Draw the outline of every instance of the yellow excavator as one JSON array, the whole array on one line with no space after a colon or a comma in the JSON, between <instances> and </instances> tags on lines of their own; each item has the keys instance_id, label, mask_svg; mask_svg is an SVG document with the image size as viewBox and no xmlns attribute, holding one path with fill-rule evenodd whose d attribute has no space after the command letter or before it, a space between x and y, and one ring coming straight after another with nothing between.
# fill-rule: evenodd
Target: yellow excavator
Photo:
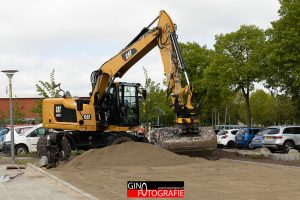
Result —
<instances>
[{"instance_id":1,"label":"yellow excavator","mask_svg":"<svg viewBox=\"0 0 300 200\"><path fill-rule=\"evenodd\" d=\"M172 100L172 107L176 116L176 125L173 127L165 127L157 129L152 134L156 136L157 145L175 152L207 150L215 149L217 144L214 132L211 127L200 127L194 113L194 108L192 104L192 89L181 53L177 39L176 30L176 26L165 11L160 11L159 16L145 28L122 50L116 55L102 65L99 70L94 71L91 75L92 91L89 98L72 98L69 92L65 92L62 98L51 98L43 100L43 127L56 130L55 131L39 139L37 146L39 157L46 156L49 162L54 165L60 160L68 159L72 149L83 149L98 148L128 141L132 141L147 142L147 138L143 135L135 134L136 129L139 125L139 104L141 96L146 97L146 92L141 87L139 83L114 82L116 78L120 78L138 61L156 46L159 48L162 58L167 85L167 94L169 94ZM182 75L187 83L184 87L181 85L182 81ZM159 21L156 27L151 28L156 21Z\"/></svg>"}]
</instances>

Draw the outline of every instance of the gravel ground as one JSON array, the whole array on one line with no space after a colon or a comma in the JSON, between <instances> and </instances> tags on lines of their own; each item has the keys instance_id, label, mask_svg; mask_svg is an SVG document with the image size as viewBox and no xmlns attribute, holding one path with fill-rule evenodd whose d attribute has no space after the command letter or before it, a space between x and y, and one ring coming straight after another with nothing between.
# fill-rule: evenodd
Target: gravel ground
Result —
<instances>
[{"instance_id":1,"label":"gravel ground","mask_svg":"<svg viewBox=\"0 0 300 200\"><path fill-rule=\"evenodd\" d=\"M288 163L280 161L274 161L262 158L256 158L238 155L236 152L228 152L221 150L217 150L212 154L204 153L200 155L195 154L190 157L171 153L153 146L136 145L136 143L132 143L108 148L99 149L90 151L79 156L55 169L47 170L51 173L67 181L85 191L102 199L125 199L127 195L126 185L128 181L137 180L142 181L146 180L159 181L177 180L185 182L185 199L225 200L240 199L238 200L273 199L299 199L300 193L300 188L299 184L300 178L300 168L280 165L261 164L256 162L280 164L289 164L299 166L298 162ZM255 161L253 162L241 162L236 160ZM235 160L222 159L224 158L234 159ZM158 159L162 160L161 164ZM125 159L127 155L129 159Z\"/></svg>"}]
</instances>

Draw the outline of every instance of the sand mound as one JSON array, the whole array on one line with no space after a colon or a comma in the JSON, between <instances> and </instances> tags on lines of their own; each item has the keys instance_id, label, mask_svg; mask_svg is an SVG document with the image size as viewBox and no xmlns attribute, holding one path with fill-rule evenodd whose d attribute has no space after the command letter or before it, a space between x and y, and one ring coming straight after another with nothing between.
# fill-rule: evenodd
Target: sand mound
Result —
<instances>
[{"instance_id":1,"label":"sand mound","mask_svg":"<svg viewBox=\"0 0 300 200\"><path fill-rule=\"evenodd\" d=\"M118 145L114 145L99 149L93 149L86 152L75 158L62 167L65 168L95 168L115 166L164 166L181 165L191 163L200 162L197 159L182 155L178 155L174 153L153 145L145 143L131 142L127 142Z\"/></svg>"}]
</instances>

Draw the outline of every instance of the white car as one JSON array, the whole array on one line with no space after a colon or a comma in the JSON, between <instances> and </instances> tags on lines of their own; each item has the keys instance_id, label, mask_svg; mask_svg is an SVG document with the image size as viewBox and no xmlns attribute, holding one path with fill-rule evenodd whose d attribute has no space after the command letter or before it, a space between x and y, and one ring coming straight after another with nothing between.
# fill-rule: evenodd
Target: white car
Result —
<instances>
[{"instance_id":1,"label":"white car","mask_svg":"<svg viewBox=\"0 0 300 200\"><path fill-rule=\"evenodd\" d=\"M230 129L228 130L220 130L217 135L217 143L219 147L225 147L225 146L229 148L233 148L235 145L235 136L237 132L240 129Z\"/></svg>"},{"instance_id":2,"label":"white car","mask_svg":"<svg viewBox=\"0 0 300 200\"><path fill-rule=\"evenodd\" d=\"M300 147L300 126L292 125L288 125L290 126L273 126L266 129L264 134L262 144L263 142L263 147L264 147L268 148L271 152L275 152L277 150L283 150L283 152L287 153L292 149L299 149Z\"/></svg>"},{"instance_id":3,"label":"white car","mask_svg":"<svg viewBox=\"0 0 300 200\"><path fill-rule=\"evenodd\" d=\"M30 129L34 127L34 125L26 125L18 126L20 125L15 125L14 128L14 138L16 138L21 135L23 134ZM0 141L0 150L2 150L3 143L11 140L11 133L10 128L9 126L5 128L6 130L4 134L2 136L1 134Z\"/></svg>"},{"instance_id":4,"label":"white car","mask_svg":"<svg viewBox=\"0 0 300 200\"><path fill-rule=\"evenodd\" d=\"M42 124L39 124L34 127L26 132L22 135L19 135L19 136L15 138L15 151L16 155L24 155L29 152L36 152L37 150L37 144L38 140L40 137L45 135L48 131L48 129L42 127ZM5 141L3 144L3 152L6 153L10 153L11 151L11 141Z\"/></svg>"}]
</instances>

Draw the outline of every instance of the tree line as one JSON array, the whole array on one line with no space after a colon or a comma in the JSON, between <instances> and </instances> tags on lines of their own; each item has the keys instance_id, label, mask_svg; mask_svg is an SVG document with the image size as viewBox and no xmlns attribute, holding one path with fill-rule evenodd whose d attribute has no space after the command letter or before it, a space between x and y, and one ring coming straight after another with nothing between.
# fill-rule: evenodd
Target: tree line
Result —
<instances>
[{"instance_id":1,"label":"tree line","mask_svg":"<svg viewBox=\"0 0 300 200\"><path fill-rule=\"evenodd\" d=\"M291 124L300 123L300 67L299 63L300 33L300 1L296 0L280 0L281 7L278 12L280 17L277 21L271 22L272 27L266 30L264 30L255 25L241 25L239 29L233 32L225 34L217 34L215 37L214 49L210 49L195 42L180 43L182 53L194 90L194 100L200 108L200 119L202 124L208 125L213 123L212 120L216 112L223 123L225 122L234 124L239 121L244 123L249 126L265 126L279 124ZM149 95L154 97L145 103L147 108L147 102L153 110L140 110L148 114L146 119L142 113L142 121L148 122L157 123L157 109L154 109L161 103L161 99L165 98L165 94L161 90L154 82L149 85L146 78L146 85L149 89ZM161 117L162 122L168 124L173 114L167 107L161 106L165 113ZM256 82L262 85L269 91L255 90Z\"/></svg>"}]
</instances>

